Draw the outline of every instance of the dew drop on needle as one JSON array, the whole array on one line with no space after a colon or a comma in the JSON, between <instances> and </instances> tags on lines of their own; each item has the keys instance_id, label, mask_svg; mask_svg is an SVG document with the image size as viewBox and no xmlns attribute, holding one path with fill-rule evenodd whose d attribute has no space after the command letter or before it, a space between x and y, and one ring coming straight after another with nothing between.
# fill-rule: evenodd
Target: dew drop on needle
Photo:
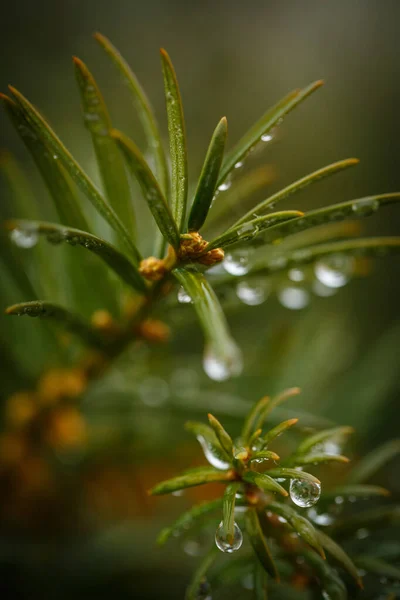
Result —
<instances>
[{"instance_id":1,"label":"dew drop on needle","mask_svg":"<svg viewBox=\"0 0 400 600\"><path fill-rule=\"evenodd\" d=\"M234 532L233 539L229 540L228 539L224 531L223 522L221 522L216 531L215 538L215 542L219 550L225 553L232 553L236 551L241 547L243 540L243 535L239 527L235 522L234 527Z\"/></svg>"},{"instance_id":2,"label":"dew drop on needle","mask_svg":"<svg viewBox=\"0 0 400 600\"><path fill-rule=\"evenodd\" d=\"M320 497L321 493L321 485L318 483L301 479L291 479L290 488L290 495L291 499L296 505L300 507L307 508L312 506L317 503Z\"/></svg>"},{"instance_id":3,"label":"dew drop on needle","mask_svg":"<svg viewBox=\"0 0 400 600\"><path fill-rule=\"evenodd\" d=\"M20 248L27 249L34 247L37 243L39 237L37 231L31 230L13 229L10 234L10 238L15 245Z\"/></svg>"}]
</instances>

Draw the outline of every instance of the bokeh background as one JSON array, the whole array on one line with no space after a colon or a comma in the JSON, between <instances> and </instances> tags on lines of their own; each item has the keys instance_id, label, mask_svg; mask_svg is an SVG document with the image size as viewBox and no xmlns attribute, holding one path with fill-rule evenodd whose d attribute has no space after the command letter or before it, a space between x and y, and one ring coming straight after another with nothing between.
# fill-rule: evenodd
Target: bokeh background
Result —
<instances>
[{"instance_id":1,"label":"bokeh background","mask_svg":"<svg viewBox=\"0 0 400 600\"><path fill-rule=\"evenodd\" d=\"M167 347L131 349L101 382L96 383L82 399L82 412L93 443L90 450L56 451L47 462L34 457L9 478L1 479L0 589L10 598L109 597L112 593L123 598L180 598L201 549L201 543L185 553L179 543L162 552L153 546L157 530L201 495L193 492L181 498L149 500L145 490L161 478L201 459L199 450L183 431L183 422L213 409L236 432L247 405L262 395L296 384L303 388L302 398L289 405L288 414L303 415L305 425L331 421L353 425L358 429L353 451L355 456L398 434L400 372L398 291L399 261L392 257L370 265L368 277L357 278L331 298L314 297L301 312L281 307L273 294L261 307L233 308L228 318L246 359L243 376L222 384L207 380L201 369L202 334L188 316L189 306L173 317L174 337ZM328 163L351 156L361 158L360 165L301 194L294 207L302 210L363 196L400 190L398 152L400 89L398 39L400 4L395 0L280 1L194 1L64 0L21 0L2 9L0 28L2 43L0 89L13 84L43 111L74 156L98 179L90 140L84 125L70 56L80 56L93 71L108 103L115 124L142 144L143 136L123 84L91 36L97 30L108 36L130 63L150 97L166 139L165 110L158 47L167 47L178 73L186 116L190 173L193 181L199 172L210 135L219 117L227 115L231 144L271 105L293 88L323 77L327 85L286 119L276 141L254 156L252 165L269 164L272 175L268 193ZM0 114L1 146L13 152L24 166L45 214L50 203L33 165L4 114ZM364 234L396 235L400 226L400 210L392 205L362 223ZM394 463L382 474L380 482L400 490ZM11 199L2 184L0 201L3 215L12 215ZM35 355L30 369L33 379L47 366ZM6 325L2 316L2 335L20 335L20 327ZM30 333L41 324L29 324ZM18 389L18 377L10 388Z\"/></svg>"}]
</instances>

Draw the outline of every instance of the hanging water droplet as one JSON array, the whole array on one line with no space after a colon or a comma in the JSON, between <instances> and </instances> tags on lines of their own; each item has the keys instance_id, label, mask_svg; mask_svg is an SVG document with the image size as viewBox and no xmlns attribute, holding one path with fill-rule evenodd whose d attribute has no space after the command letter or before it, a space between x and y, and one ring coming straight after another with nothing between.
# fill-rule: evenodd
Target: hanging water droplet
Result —
<instances>
[{"instance_id":1,"label":"hanging water droplet","mask_svg":"<svg viewBox=\"0 0 400 600\"><path fill-rule=\"evenodd\" d=\"M304 271L298 268L293 268L288 271L288 278L295 282L300 282L304 280L305 276Z\"/></svg>"},{"instance_id":2,"label":"hanging water droplet","mask_svg":"<svg viewBox=\"0 0 400 600\"><path fill-rule=\"evenodd\" d=\"M220 449L211 444L207 439L200 435L196 436L203 450L205 457L210 464L214 467L218 469L223 470L228 469L230 465L227 461L223 460Z\"/></svg>"},{"instance_id":3,"label":"hanging water droplet","mask_svg":"<svg viewBox=\"0 0 400 600\"><path fill-rule=\"evenodd\" d=\"M372 198L365 198L365 199L354 202L352 206L352 210L355 215L360 216L368 216L374 213L379 209L379 203L376 199Z\"/></svg>"},{"instance_id":4,"label":"hanging water droplet","mask_svg":"<svg viewBox=\"0 0 400 600\"><path fill-rule=\"evenodd\" d=\"M241 547L243 540L243 535L239 527L235 522L234 527L234 534L232 540L228 540L223 527L223 523L222 520L217 529L215 536L215 542L219 550L226 553L232 553L236 551Z\"/></svg>"},{"instance_id":5,"label":"hanging water droplet","mask_svg":"<svg viewBox=\"0 0 400 600\"><path fill-rule=\"evenodd\" d=\"M308 291L299 287L289 286L279 290L278 295L278 299L282 306L291 310L300 310L304 308L309 304L310 296Z\"/></svg>"},{"instance_id":6,"label":"hanging water droplet","mask_svg":"<svg viewBox=\"0 0 400 600\"><path fill-rule=\"evenodd\" d=\"M177 298L179 303L192 303L192 299L190 295L187 293L183 287L180 287L177 294Z\"/></svg>"},{"instance_id":7,"label":"hanging water droplet","mask_svg":"<svg viewBox=\"0 0 400 600\"><path fill-rule=\"evenodd\" d=\"M314 280L312 284L312 290L315 295L321 297L329 297L335 295L337 292L338 288L333 288L326 285L325 284L318 280Z\"/></svg>"},{"instance_id":8,"label":"hanging water droplet","mask_svg":"<svg viewBox=\"0 0 400 600\"><path fill-rule=\"evenodd\" d=\"M325 285L332 288L339 288L343 286L348 282L353 271L353 261L352 257L340 254L335 254L327 257L322 260L316 262L314 266L314 272L319 281Z\"/></svg>"},{"instance_id":9,"label":"hanging water droplet","mask_svg":"<svg viewBox=\"0 0 400 600\"><path fill-rule=\"evenodd\" d=\"M250 306L254 306L262 304L267 298L269 291L269 286L267 280L255 279L257 280L245 281L241 281L236 287L236 293L239 299L245 304Z\"/></svg>"},{"instance_id":10,"label":"hanging water droplet","mask_svg":"<svg viewBox=\"0 0 400 600\"><path fill-rule=\"evenodd\" d=\"M244 163L242 162L244 161L238 161L234 166L235 169L239 169L242 168Z\"/></svg>"},{"instance_id":11,"label":"hanging water droplet","mask_svg":"<svg viewBox=\"0 0 400 600\"><path fill-rule=\"evenodd\" d=\"M234 251L230 253L226 254L223 262L223 266L226 271L230 274L236 276L240 276L248 273L250 268L250 264L249 260L251 256L252 252L248 247L243 249Z\"/></svg>"},{"instance_id":12,"label":"hanging water droplet","mask_svg":"<svg viewBox=\"0 0 400 600\"><path fill-rule=\"evenodd\" d=\"M302 507L310 507L317 503L320 497L321 493L321 485L318 483L305 480L301 479L292 479L290 485L290 496L292 500L297 506Z\"/></svg>"},{"instance_id":13,"label":"hanging water droplet","mask_svg":"<svg viewBox=\"0 0 400 600\"><path fill-rule=\"evenodd\" d=\"M38 242L39 236L36 230L32 230L13 229L10 234L10 238L14 244L20 248L29 249L35 246Z\"/></svg>"},{"instance_id":14,"label":"hanging water droplet","mask_svg":"<svg viewBox=\"0 0 400 600\"><path fill-rule=\"evenodd\" d=\"M228 352L226 352L224 357L217 356L211 346L206 346L205 348L203 360L203 368L206 374L214 381L224 381L230 378L230 377L239 375L242 371L243 365L242 355L240 350L233 342Z\"/></svg>"},{"instance_id":15,"label":"hanging water droplet","mask_svg":"<svg viewBox=\"0 0 400 600\"><path fill-rule=\"evenodd\" d=\"M177 490L173 492L172 491L171 495L177 497L183 496L184 494L184 490Z\"/></svg>"},{"instance_id":16,"label":"hanging water droplet","mask_svg":"<svg viewBox=\"0 0 400 600\"><path fill-rule=\"evenodd\" d=\"M54 160L58 160L59 158L60 157L56 154L53 154L53 158Z\"/></svg>"},{"instance_id":17,"label":"hanging water droplet","mask_svg":"<svg viewBox=\"0 0 400 600\"><path fill-rule=\"evenodd\" d=\"M218 186L217 190L220 192L222 192L226 191L231 187L231 183L232 183L230 178L229 176Z\"/></svg>"},{"instance_id":18,"label":"hanging water droplet","mask_svg":"<svg viewBox=\"0 0 400 600\"><path fill-rule=\"evenodd\" d=\"M160 406L165 403L169 396L169 387L166 381L159 377L149 377L138 384L138 393L140 398L145 405L152 407Z\"/></svg>"},{"instance_id":19,"label":"hanging water droplet","mask_svg":"<svg viewBox=\"0 0 400 600\"><path fill-rule=\"evenodd\" d=\"M261 139L261 141L265 143L265 142L269 142L273 140L273 134L270 132L263 134L260 139Z\"/></svg>"}]
</instances>

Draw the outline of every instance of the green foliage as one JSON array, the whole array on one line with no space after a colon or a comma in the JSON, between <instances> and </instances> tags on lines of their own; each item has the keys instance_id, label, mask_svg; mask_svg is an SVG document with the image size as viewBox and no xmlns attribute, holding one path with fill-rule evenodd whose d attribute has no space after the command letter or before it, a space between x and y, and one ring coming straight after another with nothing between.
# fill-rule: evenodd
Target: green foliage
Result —
<instances>
[{"instance_id":1,"label":"green foliage","mask_svg":"<svg viewBox=\"0 0 400 600\"><path fill-rule=\"evenodd\" d=\"M318 465L322 460L342 462L344 457L330 447L329 443L341 441L353 430L347 426L317 432L307 436L294 451L282 460L282 464L292 464L293 468L275 468L279 458L275 453L259 452L266 440L273 441L277 431L284 432L288 422L284 422L254 439L251 434L259 423L262 427L266 414L282 401L294 395L291 389L274 399L264 398L254 405L246 419L241 437L234 441L215 417L208 415L213 429L205 425L189 423L186 428L197 437L209 462L214 467L210 470L199 468L156 486L149 492L153 494L166 493L212 482L225 480L226 486L222 498L196 506L179 518L174 525L162 531L158 539L159 544L163 544L173 536L178 536L191 528L207 530L210 515L222 511L222 521L215 534L216 546L224 552L231 553L241 550L242 534L236 520L245 531L259 566L266 574L255 586L256 598L266 594L271 584L270 578L280 581L286 578L286 570L283 563L294 564L299 573L307 574L310 587L318 586L326 598L347 598L347 587L352 595L363 586L357 566L361 564L370 572L386 573L390 577L398 577L396 568L378 559L363 557L350 557L341 544L351 538L362 524L368 524L369 528L379 525L384 518L398 518L398 509L381 507L373 519L368 511L355 515L337 517L335 505L343 503L343 495L349 494L353 497L386 495L387 491L372 485L350 483L336 486L321 495L321 483L315 476L302 470L305 451L311 465ZM199 571L202 583L208 575L213 581L213 567L218 557L211 551L197 571L188 590L188 598L197 598L200 593ZM362 463L354 470L368 475L379 462L378 456L392 457L399 442L394 441L384 449L375 451L369 460L371 471ZM309 547L325 561L325 551L340 570L342 580L328 564L324 565L310 552ZM319 524L318 514L323 516L329 526L322 530ZM247 565L248 555L243 554L243 566ZM240 558L234 567L241 573ZM323 504L322 513L317 512L319 503ZM344 476L351 483L351 472Z\"/></svg>"},{"instance_id":2,"label":"green foliage","mask_svg":"<svg viewBox=\"0 0 400 600\"><path fill-rule=\"evenodd\" d=\"M265 215L261 214L279 201L291 196L310 184L357 164L357 159L346 159L323 168L295 182L252 208L235 223L208 243L196 232L206 224L213 199L235 169L259 142L261 137L269 134L287 114L321 86L320 80L301 90L295 90L279 102L260 119L224 157L227 128L226 118L221 119L212 137L190 210L186 208L188 186L186 138L182 104L176 74L169 57L163 49L161 57L164 80L170 144L171 172L171 190L158 127L147 97L129 66L106 38L96 33L96 39L110 57L127 84L144 128L150 157L154 162L154 170L137 146L124 134L113 129L109 112L98 85L86 65L78 57L73 60L82 101L85 123L90 131L105 191L103 195L32 104L17 90L10 88L12 98L2 95L3 102L12 122L33 156L51 192L62 226L41 223L15 222L11 227L31 228L53 242L58 227L64 227L58 238L96 252L123 280L151 302L159 297L160 284L146 284L145 277L151 281L168 280L172 273L190 296L206 338L207 346L205 364L207 372L217 379L223 379L241 372L240 354L229 332L223 312L207 278L207 270L223 259L223 248L260 248L245 277L274 275L295 266L313 263L332 254L374 256L400 251L399 238L374 238L338 241L329 241L329 233L322 244L311 242L300 249L285 248L286 239L306 229L351 217L359 217L374 213L380 207L400 200L398 193L380 195L303 213L297 210L287 210ZM142 231L135 240L136 219L123 159L140 185L159 232L154 246L159 263L141 264ZM86 209L77 195L72 180L115 232L114 244L122 244L123 250L114 248L99 236L90 237L96 229L96 223L85 215ZM121 287L115 287L114 305L121 305ZM241 277L227 276L221 283L240 281ZM165 248L168 243L172 250L165 259ZM99 309L103 308L101 300L97 299ZM70 276L74 279L74 262ZM52 227L55 234L48 234Z\"/></svg>"}]
</instances>

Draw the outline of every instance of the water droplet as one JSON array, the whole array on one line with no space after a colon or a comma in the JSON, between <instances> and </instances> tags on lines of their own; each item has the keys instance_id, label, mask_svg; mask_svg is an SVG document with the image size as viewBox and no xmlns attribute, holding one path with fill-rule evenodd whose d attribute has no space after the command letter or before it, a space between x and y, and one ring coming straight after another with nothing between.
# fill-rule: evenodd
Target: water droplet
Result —
<instances>
[{"instance_id":1,"label":"water droplet","mask_svg":"<svg viewBox=\"0 0 400 600\"><path fill-rule=\"evenodd\" d=\"M263 457L252 460L252 463L256 463L258 465L264 464L265 467L265 463L269 465L272 465L277 464L275 460L274 462L271 458L264 457Z\"/></svg>"},{"instance_id":2,"label":"water droplet","mask_svg":"<svg viewBox=\"0 0 400 600\"><path fill-rule=\"evenodd\" d=\"M193 302L191 296L187 293L183 287L180 287L178 291L177 298L179 303L191 303Z\"/></svg>"},{"instance_id":3,"label":"water droplet","mask_svg":"<svg viewBox=\"0 0 400 600\"><path fill-rule=\"evenodd\" d=\"M311 520L315 523L321 526L327 526L331 525L334 521L334 518L331 514L327 513L318 513L316 509L311 507L307 514L310 520Z\"/></svg>"},{"instance_id":4,"label":"water droplet","mask_svg":"<svg viewBox=\"0 0 400 600\"><path fill-rule=\"evenodd\" d=\"M238 161L234 166L235 169L239 169L242 168L244 163L242 162L244 161Z\"/></svg>"},{"instance_id":5,"label":"water droplet","mask_svg":"<svg viewBox=\"0 0 400 600\"><path fill-rule=\"evenodd\" d=\"M169 387L166 381L159 377L148 377L139 384L138 389L138 393L140 398L145 405L152 407L160 406L165 403L169 396Z\"/></svg>"},{"instance_id":6,"label":"water droplet","mask_svg":"<svg viewBox=\"0 0 400 600\"><path fill-rule=\"evenodd\" d=\"M309 304L310 296L307 290L298 287L290 286L281 289L278 293L278 299L282 306L291 310L299 310L305 308Z\"/></svg>"},{"instance_id":7,"label":"water droplet","mask_svg":"<svg viewBox=\"0 0 400 600\"><path fill-rule=\"evenodd\" d=\"M230 178L229 176L218 186L217 190L220 192L222 192L226 191L231 187L231 183L232 183Z\"/></svg>"},{"instance_id":8,"label":"water droplet","mask_svg":"<svg viewBox=\"0 0 400 600\"><path fill-rule=\"evenodd\" d=\"M248 452L246 448L242 446L237 446L239 447L235 447L234 452L234 458L237 459L243 459L248 457Z\"/></svg>"},{"instance_id":9,"label":"water droplet","mask_svg":"<svg viewBox=\"0 0 400 600\"><path fill-rule=\"evenodd\" d=\"M280 514L277 518L277 519L279 522L285 524L283 523L287 523L287 519L283 517Z\"/></svg>"},{"instance_id":10,"label":"water droplet","mask_svg":"<svg viewBox=\"0 0 400 600\"><path fill-rule=\"evenodd\" d=\"M243 536L241 531L239 527L235 522L234 527L234 534L232 540L228 540L225 534L222 521L221 522L217 529L215 536L215 542L219 550L226 553L231 553L237 551L241 547L243 540Z\"/></svg>"},{"instance_id":11,"label":"water droplet","mask_svg":"<svg viewBox=\"0 0 400 600\"><path fill-rule=\"evenodd\" d=\"M332 598L330 594L324 590L322 590L322 599L325 600L332 600Z\"/></svg>"},{"instance_id":12,"label":"water droplet","mask_svg":"<svg viewBox=\"0 0 400 600\"><path fill-rule=\"evenodd\" d=\"M341 447L339 443L332 439L328 440L316 444L312 446L311 451L312 454L325 454L337 456L341 451Z\"/></svg>"},{"instance_id":13,"label":"water droplet","mask_svg":"<svg viewBox=\"0 0 400 600\"><path fill-rule=\"evenodd\" d=\"M203 553L202 548L200 543L195 540L186 540L183 544L183 549L186 554L193 557L197 557L202 555Z\"/></svg>"},{"instance_id":14,"label":"water droplet","mask_svg":"<svg viewBox=\"0 0 400 600\"><path fill-rule=\"evenodd\" d=\"M335 456L340 454L341 452L341 447L339 443L333 440L327 440L322 444L321 445L321 449L322 453Z\"/></svg>"},{"instance_id":15,"label":"water droplet","mask_svg":"<svg viewBox=\"0 0 400 600\"><path fill-rule=\"evenodd\" d=\"M236 293L239 299L245 304L251 306L259 305L263 303L267 298L269 291L269 286L267 281L258 279L257 280L245 281L241 281L236 287Z\"/></svg>"},{"instance_id":16,"label":"water droplet","mask_svg":"<svg viewBox=\"0 0 400 600\"><path fill-rule=\"evenodd\" d=\"M237 234L241 239L241 241L246 241L251 239L256 236L259 231L259 227L255 224L250 222L244 224L237 230Z\"/></svg>"},{"instance_id":17,"label":"water droplet","mask_svg":"<svg viewBox=\"0 0 400 600\"><path fill-rule=\"evenodd\" d=\"M301 269L297 268L293 268L288 271L288 278L295 282L300 282L304 280L305 279L305 275L303 271Z\"/></svg>"},{"instance_id":18,"label":"water droplet","mask_svg":"<svg viewBox=\"0 0 400 600\"><path fill-rule=\"evenodd\" d=\"M262 450L263 446L263 442L259 438L255 440L251 448L253 452L256 452Z\"/></svg>"},{"instance_id":19,"label":"water droplet","mask_svg":"<svg viewBox=\"0 0 400 600\"><path fill-rule=\"evenodd\" d=\"M260 139L261 139L261 141L265 143L265 142L269 142L273 140L273 136L271 132L270 132L262 135Z\"/></svg>"},{"instance_id":20,"label":"water droplet","mask_svg":"<svg viewBox=\"0 0 400 600\"><path fill-rule=\"evenodd\" d=\"M52 154L54 155L52 156L54 160L58 160L59 158L60 157L56 154Z\"/></svg>"},{"instance_id":21,"label":"water droplet","mask_svg":"<svg viewBox=\"0 0 400 600\"><path fill-rule=\"evenodd\" d=\"M292 500L297 506L302 507L310 507L317 503L320 497L321 493L321 485L317 483L301 479L292 479L290 485L290 496Z\"/></svg>"},{"instance_id":22,"label":"water droplet","mask_svg":"<svg viewBox=\"0 0 400 600\"><path fill-rule=\"evenodd\" d=\"M333 288L326 285L320 281L319 280L315 280L312 284L312 290L315 295L321 297L329 297L335 295L337 292L338 288Z\"/></svg>"},{"instance_id":23,"label":"water droplet","mask_svg":"<svg viewBox=\"0 0 400 600\"><path fill-rule=\"evenodd\" d=\"M228 352L226 352L224 357L217 356L211 346L206 346L203 361L203 367L206 374L214 381L224 381L230 378L230 377L239 375L242 371L243 365L242 355L240 350L233 342Z\"/></svg>"},{"instance_id":24,"label":"water droplet","mask_svg":"<svg viewBox=\"0 0 400 600\"><path fill-rule=\"evenodd\" d=\"M203 450L204 455L208 462L214 467L218 469L223 470L228 469L230 465L221 457L221 453L219 449L213 445L201 435L196 436Z\"/></svg>"},{"instance_id":25,"label":"water droplet","mask_svg":"<svg viewBox=\"0 0 400 600\"><path fill-rule=\"evenodd\" d=\"M236 276L240 276L249 272L250 266L249 260L252 253L251 249L244 249L239 250L226 254L223 263L225 270L230 274Z\"/></svg>"},{"instance_id":26,"label":"water droplet","mask_svg":"<svg viewBox=\"0 0 400 600\"><path fill-rule=\"evenodd\" d=\"M352 257L340 254L335 254L316 262L314 266L315 275L320 282L329 287L334 288L339 288L343 286L348 282L353 271L353 261Z\"/></svg>"},{"instance_id":27,"label":"water droplet","mask_svg":"<svg viewBox=\"0 0 400 600\"><path fill-rule=\"evenodd\" d=\"M356 531L356 538L360 540L367 538L369 535L369 530L366 528L361 528Z\"/></svg>"},{"instance_id":28,"label":"water droplet","mask_svg":"<svg viewBox=\"0 0 400 600\"><path fill-rule=\"evenodd\" d=\"M10 234L10 238L14 244L20 248L29 249L33 247L37 244L39 236L36 230L31 229L31 230L27 229L21 230L23 229L13 229Z\"/></svg>"},{"instance_id":29,"label":"water droplet","mask_svg":"<svg viewBox=\"0 0 400 600\"><path fill-rule=\"evenodd\" d=\"M365 198L365 199L354 202L352 206L352 210L355 215L360 216L368 216L374 213L379 209L379 203L376 199L372 198Z\"/></svg>"},{"instance_id":30,"label":"water droplet","mask_svg":"<svg viewBox=\"0 0 400 600\"><path fill-rule=\"evenodd\" d=\"M184 490L177 490L171 493L172 496L179 497L184 495Z\"/></svg>"},{"instance_id":31,"label":"water droplet","mask_svg":"<svg viewBox=\"0 0 400 600\"><path fill-rule=\"evenodd\" d=\"M335 496L335 502L338 506L339 505L343 504L344 500L345 499L341 496L337 496L336 498Z\"/></svg>"}]
</instances>

